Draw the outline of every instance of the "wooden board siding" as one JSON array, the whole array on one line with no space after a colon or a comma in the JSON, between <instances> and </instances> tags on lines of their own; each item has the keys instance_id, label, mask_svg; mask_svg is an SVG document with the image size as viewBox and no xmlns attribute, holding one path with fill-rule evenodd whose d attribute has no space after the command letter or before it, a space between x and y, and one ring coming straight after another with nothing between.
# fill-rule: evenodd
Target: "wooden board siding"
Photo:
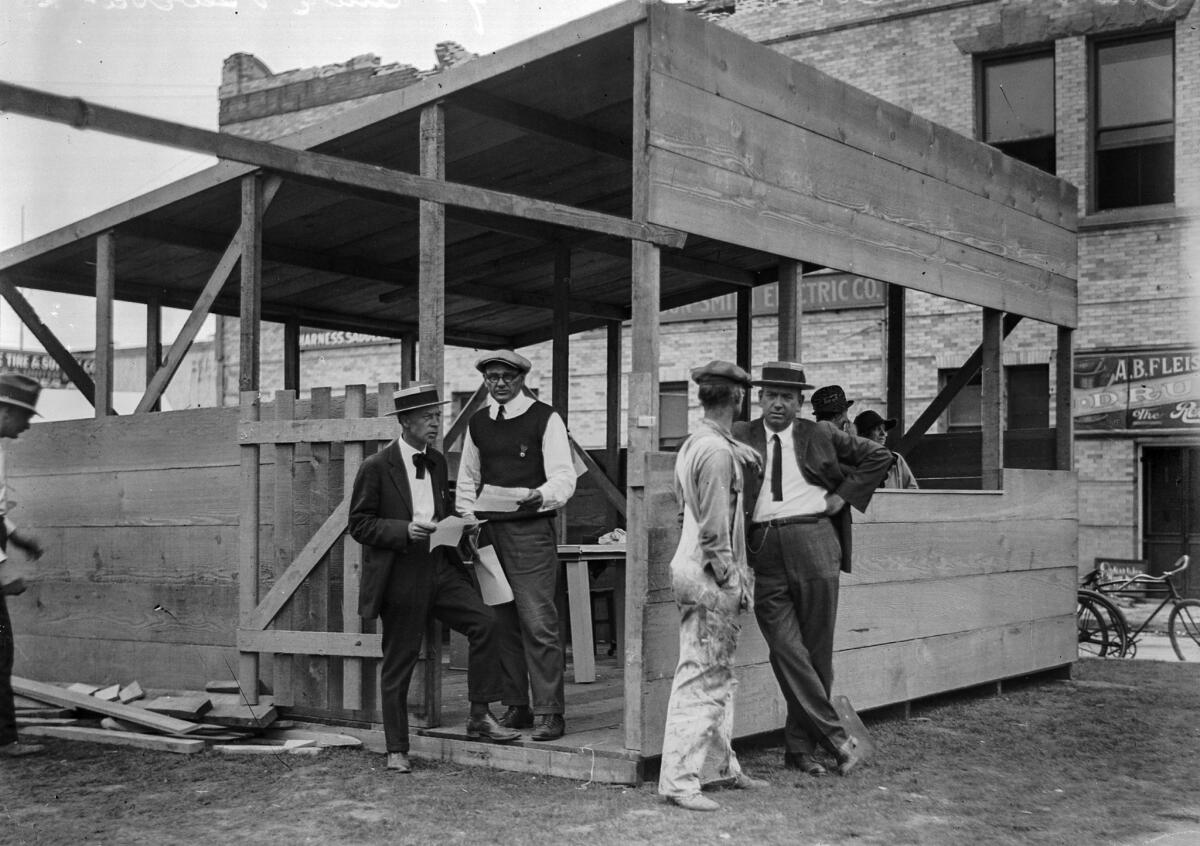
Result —
<instances>
[{"instance_id":1,"label":"wooden board siding","mask_svg":"<svg viewBox=\"0 0 1200 846\"><path fill-rule=\"evenodd\" d=\"M1076 324L1074 189L1067 184L794 61L677 10L651 8L651 149L650 220L694 233L1064 325ZM998 193L992 175L1003 172L1006 188Z\"/></svg>"},{"instance_id":2,"label":"wooden board siding","mask_svg":"<svg viewBox=\"0 0 1200 846\"><path fill-rule=\"evenodd\" d=\"M864 515L856 512L854 572L843 576L836 640L835 692L847 694L858 709L871 708L1067 664L1075 659L1074 607L1077 513L1075 475L1064 472L1007 470L1003 492L880 492ZM647 484L656 484L658 527L650 536L649 591L643 617L644 666L642 754L655 755L660 751L665 710L678 653L678 615L670 590L669 561L679 537L671 519L674 498L662 492L671 475L663 466ZM743 615L737 662L736 734L742 736L781 728L786 710L769 666L767 647L752 615Z\"/></svg>"}]
</instances>

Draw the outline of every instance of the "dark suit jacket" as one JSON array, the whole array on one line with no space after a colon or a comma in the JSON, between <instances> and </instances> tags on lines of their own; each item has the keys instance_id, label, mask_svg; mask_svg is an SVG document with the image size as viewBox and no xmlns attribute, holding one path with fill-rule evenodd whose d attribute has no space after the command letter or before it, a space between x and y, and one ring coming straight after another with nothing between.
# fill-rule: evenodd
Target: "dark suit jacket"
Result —
<instances>
[{"instance_id":1,"label":"dark suit jacket","mask_svg":"<svg viewBox=\"0 0 1200 846\"><path fill-rule=\"evenodd\" d=\"M864 511L880 481L886 475L893 457L887 448L870 440L848 434L831 426L821 425L811 420L797 418L792 428L795 451L800 470L807 481L841 497L860 511ZM766 462L767 430L761 417L752 421L734 423L732 431L735 438L755 448ZM842 547L841 569L846 573L851 571L851 510L844 507L833 519ZM748 472L744 490L746 525L750 525L763 479L762 475Z\"/></svg>"},{"instance_id":2,"label":"dark suit jacket","mask_svg":"<svg viewBox=\"0 0 1200 846\"><path fill-rule=\"evenodd\" d=\"M350 535L364 547L360 589L359 615L367 619L379 616L394 561L406 556L429 558L431 566L437 563L424 540L415 545L409 540L408 529L413 517L412 497L402 451L394 441L382 450L366 459L360 467L353 486L348 523ZM448 488L446 461L440 453L430 448L425 451L432 464L431 471L436 521L452 512L452 497ZM446 554L446 547L439 547L435 555Z\"/></svg>"}]
</instances>

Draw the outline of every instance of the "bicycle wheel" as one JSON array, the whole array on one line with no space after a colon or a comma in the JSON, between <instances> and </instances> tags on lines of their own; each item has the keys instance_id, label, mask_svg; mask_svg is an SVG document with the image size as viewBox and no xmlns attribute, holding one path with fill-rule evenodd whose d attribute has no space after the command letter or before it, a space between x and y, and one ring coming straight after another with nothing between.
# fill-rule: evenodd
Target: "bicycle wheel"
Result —
<instances>
[{"instance_id":1,"label":"bicycle wheel","mask_svg":"<svg viewBox=\"0 0 1200 846\"><path fill-rule=\"evenodd\" d=\"M1077 641L1080 655L1088 657L1106 657L1112 645L1106 620L1103 613L1090 597L1080 594L1077 598Z\"/></svg>"},{"instance_id":2,"label":"bicycle wheel","mask_svg":"<svg viewBox=\"0 0 1200 846\"><path fill-rule=\"evenodd\" d=\"M1170 641L1178 658L1182 660L1188 660L1184 649L1196 652L1195 647L1200 647L1200 600L1194 599L1185 599L1175 604L1168 618L1168 628Z\"/></svg>"},{"instance_id":3,"label":"bicycle wheel","mask_svg":"<svg viewBox=\"0 0 1200 846\"><path fill-rule=\"evenodd\" d=\"M1077 591L1077 627L1079 623L1081 609L1086 607L1088 615L1094 615L1102 623L1105 630L1105 647L1096 657L1125 657L1129 651L1128 629L1124 617L1118 608L1109 600L1098 592L1083 589ZM1080 639L1084 636L1080 631Z\"/></svg>"}]
</instances>

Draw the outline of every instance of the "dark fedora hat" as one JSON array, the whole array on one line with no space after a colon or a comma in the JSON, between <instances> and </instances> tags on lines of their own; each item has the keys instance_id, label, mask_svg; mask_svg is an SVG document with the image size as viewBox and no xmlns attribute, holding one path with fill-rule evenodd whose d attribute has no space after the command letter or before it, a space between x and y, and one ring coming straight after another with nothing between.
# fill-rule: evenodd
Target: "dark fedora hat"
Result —
<instances>
[{"instance_id":1,"label":"dark fedora hat","mask_svg":"<svg viewBox=\"0 0 1200 846\"><path fill-rule=\"evenodd\" d=\"M731 362L720 360L713 360L703 366L691 369L691 378L698 384L702 384L721 381L726 381L748 387L751 383L750 375L739 366Z\"/></svg>"},{"instance_id":2,"label":"dark fedora hat","mask_svg":"<svg viewBox=\"0 0 1200 846\"><path fill-rule=\"evenodd\" d=\"M440 400L437 387L429 383L405 388L394 395L394 410L385 413L388 415L399 414L431 406L446 404L450 400Z\"/></svg>"},{"instance_id":3,"label":"dark fedora hat","mask_svg":"<svg viewBox=\"0 0 1200 846\"><path fill-rule=\"evenodd\" d=\"M856 429L860 435L882 424L887 432L895 428L898 422L896 418L884 418L874 410L868 410L857 415L853 422Z\"/></svg>"},{"instance_id":4,"label":"dark fedora hat","mask_svg":"<svg viewBox=\"0 0 1200 846\"><path fill-rule=\"evenodd\" d=\"M814 412L835 413L845 412L855 401L847 401L845 394L841 386L837 385L820 387L812 394L811 401Z\"/></svg>"},{"instance_id":5,"label":"dark fedora hat","mask_svg":"<svg viewBox=\"0 0 1200 846\"><path fill-rule=\"evenodd\" d=\"M36 406L41 389L40 383L31 377L14 373L0 373L0 403L28 410L36 414Z\"/></svg>"},{"instance_id":6,"label":"dark fedora hat","mask_svg":"<svg viewBox=\"0 0 1200 846\"><path fill-rule=\"evenodd\" d=\"M531 361L511 350L493 350L485 353L478 358L475 365L480 372L484 372L486 367L490 363L499 363L507 365L517 370L523 374L528 373L531 368Z\"/></svg>"},{"instance_id":7,"label":"dark fedora hat","mask_svg":"<svg viewBox=\"0 0 1200 846\"><path fill-rule=\"evenodd\" d=\"M761 377L753 383L758 386L771 386L787 388L798 390L809 390L815 386L806 383L805 374L800 364L795 362L775 361L763 365Z\"/></svg>"}]
</instances>

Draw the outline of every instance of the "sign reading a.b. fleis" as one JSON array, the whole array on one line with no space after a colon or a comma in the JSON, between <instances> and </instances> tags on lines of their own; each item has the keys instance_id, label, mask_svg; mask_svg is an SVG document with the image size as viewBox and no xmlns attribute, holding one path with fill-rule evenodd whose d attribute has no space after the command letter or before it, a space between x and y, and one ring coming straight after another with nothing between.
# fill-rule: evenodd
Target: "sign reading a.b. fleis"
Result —
<instances>
[{"instance_id":1,"label":"sign reading a.b. fleis","mask_svg":"<svg viewBox=\"0 0 1200 846\"><path fill-rule=\"evenodd\" d=\"M1200 352L1194 349L1179 349L1077 354L1074 361L1074 424L1077 431L1098 430L1129 430L1200 429Z\"/></svg>"}]
</instances>

